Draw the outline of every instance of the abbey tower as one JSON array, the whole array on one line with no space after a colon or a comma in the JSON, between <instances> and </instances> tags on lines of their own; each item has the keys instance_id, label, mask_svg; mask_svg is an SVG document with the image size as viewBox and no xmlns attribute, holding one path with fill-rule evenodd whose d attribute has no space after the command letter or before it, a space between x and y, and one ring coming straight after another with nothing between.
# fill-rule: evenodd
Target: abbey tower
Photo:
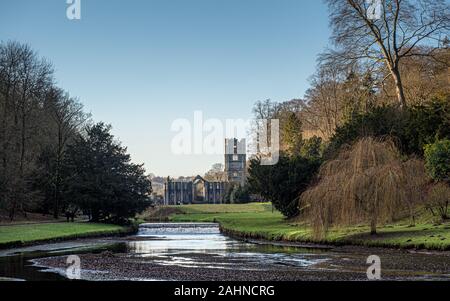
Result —
<instances>
[{"instance_id":1,"label":"abbey tower","mask_svg":"<svg viewBox=\"0 0 450 301\"><path fill-rule=\"evenodd\" d=\"M225 139L225 171L227 178L227 182L239 184L244 185L246 178L246 143L245 139L237 140L239 139Z\"/></svg>"}]
</instances>

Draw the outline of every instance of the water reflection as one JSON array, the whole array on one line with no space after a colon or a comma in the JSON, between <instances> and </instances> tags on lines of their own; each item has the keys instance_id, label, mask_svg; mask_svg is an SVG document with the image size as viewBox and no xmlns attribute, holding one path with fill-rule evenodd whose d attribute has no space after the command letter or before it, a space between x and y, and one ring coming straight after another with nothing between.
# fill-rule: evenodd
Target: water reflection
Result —
<instances>
[{"instance_id":1,"label":"water reflection","mask_svg":"<svg viewBox=\"0 0 450 301\"><path fill-rule=\"evenodd\" d=\"M143 239L127 242L129 256L146 259L161 265L174 265L184 267L194 267L248 270L261 269L261 265L266 269L283 266L306 267L327 260L324 256L294 248L267 246L258 245L246 243L226 237L221 234L217 225L212 224L207 227L204 223L200 226L193 224L187 224L178 226L174 225L158 227L141 228L137 236Z\"/></svg>"},{"instance_id":2,"label":"water reflection","mask_svg":"<svg viewBox=\"0 0 450 301\"><path fill-rule=\"evenodd\" d=\"M89 253L100 253L107 250L117 253L124 253L127 249L126 243L122 242L114 242L101 239L97 240L85 240L69 242L54 243L14 249L12 250L3 250L0 254L0 280L22 280L45 281L67 280L55 269L48 269L36 266L31 260L45 257L65 255Z\"/></svg>"},{"instance_id":3,"label":"water reflection","mask_svg":"<svg viewBox=\"0 0 450 301\"><path fill-rule=\"evenodd\" d=\"M55 256L66 256L71 254L98 253L109 251L117 254L118 267L122 261L133 263L140 270L140 264L152 264L152 266L169 266L167 270L178 271L177 267L233 270L238 271L267 271L271 274L291 272L300 273L310 271L323 273L323 279L329 279L330 273L340 273L345 276L349 272L354 273L360 269L359 277L365 277L367 250L361 254L358 250L340 253L333 250L305 249L293 247L253 244L235 240L220 234L218 225L170 225L166 227L153 225L141 228L138 234L133 237L88 239L0 251L0 278L34 280L64 280L65 278L58 273L58 269L47 269L34 266L32 260L39 263L39 258ZM448 279L448 270L445 265L449 258L447 253L437 254L409 254L388 250L383 253L384 262L392 265L390 273L399 279ZM117 278L114 274L107 274L115 268L110 266L105 275L99 275L97 270L82 270L83 279L98 280L115 280L119 279L132 280L149 280L147 276L142 274L137 278L129 278L128 275ZM390 269L384 269L385 276ZM104 254L110 258L109 252Z\"/></svg>"},{"instance_id":4,"label":"water reflection","mask_svg":"<svg viewBox=\"0 0 450 301\"><path fill-rule=\"evenodd\" d=\"M131 253L144 255L176 252L186 250L203 253L213 251L224 251L241 248L248 245L226 237L221 234L217 224L204 224L200 227L195 224L178 224L178 228L173 226L156 228L140 228L137 237L144 239L127 243Z\"/></svg>"}]
</instances>

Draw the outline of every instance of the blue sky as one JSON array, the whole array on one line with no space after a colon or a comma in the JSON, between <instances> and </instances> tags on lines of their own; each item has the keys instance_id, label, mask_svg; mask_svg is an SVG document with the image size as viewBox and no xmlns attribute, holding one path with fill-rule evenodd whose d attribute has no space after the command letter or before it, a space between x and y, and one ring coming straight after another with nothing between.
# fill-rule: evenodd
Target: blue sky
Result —
<instances>
[{"instance_id":1,"label":"blue sky","mask_svg":"<svg viewBox=\"0 0 450 301\"><path fill-rule=\"evenodd\" d=\"M276 102L302 97L308 86L308 79L314 72L317 55L328 45L329 31L326 4L317 0L81 0L81 20L67 20L66 15L66 0L0 0L0 41L15 40L29 44L41 55L52 61L55 67L58 85L80 99L95 120L113 124L113 132L127 147L135 162L145 163L147 171L163 176L173 176L203 174L214 163L224 161L221 155L175 155L171 153L171 141L175 133L171 131L171 123L178 118L193 120L194 110L202 110L205 119L250 118L254 101L270 98Z\"/></svg>"}]
</instances>

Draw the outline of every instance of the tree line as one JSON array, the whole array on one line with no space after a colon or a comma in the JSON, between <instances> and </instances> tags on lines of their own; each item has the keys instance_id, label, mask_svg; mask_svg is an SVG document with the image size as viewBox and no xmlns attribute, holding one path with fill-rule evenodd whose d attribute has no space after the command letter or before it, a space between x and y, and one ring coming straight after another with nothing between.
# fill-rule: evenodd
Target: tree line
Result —
<instances>
[{"instance_id":1,"label":"tree line","mask_svg":"<svg viewBox=\"0 0 450 301\"><path fill-rule=\"evenodd\" d=\"M450 156L450 86L447 81L450 64L449 34L450 26L450 9L447 2L440 0L381 0L381 15L374 19L369 14L367 0L326 0L329 7L332 48L319 55L317 71L311 78L310 87L303 98L280 103L269 100L259 101L253 106L256 119L280 119L281 162L275 166L260 166L258 156L250 160L248 184L250 191L271 202L288 218L299 216L310 221L317 233L325 232L330 226L368 222L375 234L377 224L410 215L413 225L417 207L424 207L444 220L448 217L449 198Z\"/></svg>"},{"instance_id":2,"label":"tree line","mask_svg":"<svg viewBox=\"0 0 450 301\"><path fill-rule=\"evenodd\" d=\"M90 216L91 220L121 222L146 206L152 185L146 176L142 165L133 164L125 149L110 133L111 127L102 123L94 124L80 102L56 85L53 66L49 61L38 56L30 46L12 41L0 43L0 209L11 221L18 215L26 215L28 211L54 215L58 219L63 213L72 216L82 212Z\"/></svg>"}]
</instances>

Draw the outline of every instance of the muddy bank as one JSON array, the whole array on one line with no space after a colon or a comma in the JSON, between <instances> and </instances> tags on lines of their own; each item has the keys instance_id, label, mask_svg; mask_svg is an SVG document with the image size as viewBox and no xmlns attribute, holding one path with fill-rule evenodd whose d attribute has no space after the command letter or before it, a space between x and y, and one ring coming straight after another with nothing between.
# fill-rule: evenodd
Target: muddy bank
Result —
<instances>
[{"instance_id":1,"label":"muddy bank","mask_svg":"<svg viewBox=\"0 0 450 301\"><path fill-rule=\"evenodd\" d=\"M382 280L450 280L450 254L446 253L432 254L426 254L414 252L388 252L382 249L370 249L347 247L334 250L332 254L311 254L309 258L317 262L311 265L303 266L283 261L268 264L256 261L249 262L240 258L229 257L218 254L182 253L183 260L174 256L173 260L169 261L163 256L143 257L120 253L116 254L109 252L98 254L88 254L80 255L82 272L82 279L91 280L157 280L202 281L304 281L367 280L366 271L367 267L366 260L369 255L378 254L382 262ZM64 275L66 267L66 256L60 256L33 260L35 264L52 270Z\"/></svg>"},{"instance_id":2,"label":"muddy bank","mask_svg":"<svg viewBox=\"0 0 450 301\"><path fill-rule=\"evenodd\" d=\"M117 254L113 256L107 256L91 254L80 255L82 266L82 279L91 280L134 280L139 279L144 280L197 281L276 281L299 280L364 280L362 273L350 272L326 272L307 270L301 272L292 268L280 266L280 269L267 269L262 265L255 265L244 269L234 268L224 269L193 267L172 265L162 265L152 262L152 260L130 258L123 254ZM48 268L54 271L64 274L67 257L50 257L52 258L39 259L34 261L37 265ZM216 259L208 255L194 254L198 257L208 257L209 261Z\"/></svg>"}]
</instances>

